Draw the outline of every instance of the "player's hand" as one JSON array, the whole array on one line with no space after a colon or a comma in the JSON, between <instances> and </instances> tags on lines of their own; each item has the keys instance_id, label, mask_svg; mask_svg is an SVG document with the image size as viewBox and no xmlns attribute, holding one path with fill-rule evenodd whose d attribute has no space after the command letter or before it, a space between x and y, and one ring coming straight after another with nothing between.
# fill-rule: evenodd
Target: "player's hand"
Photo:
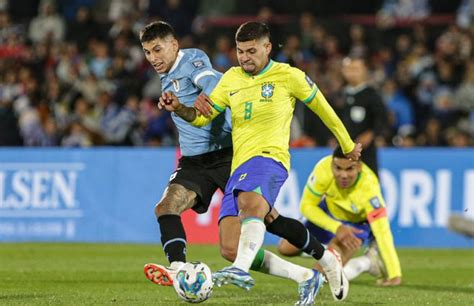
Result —
<instances>
[{"instance_id":1,"label":"player's hand","mask_svg":"<svg viewBox=\"0 0 474 306\"><path fill-rule=\"evenodd\" d=\"M360 248L362 244L362 240L355 236L358 234L364 232L361 230L350 226L344 225L342 225L338 227L335 238L343 245L348 249L352 251L352 250L356 250Z\"/></svg>"},{"instance_id":2,"label":"player's hand","mask_svg":"<svg viewBox=\"0 0 474 306\"><path fill-rule=\"evenodd\" d=\"M362 144L357 142L353 150L347 154L346 155L346 156L348 159L356 161L360 159L361 154L362 150Z\"/></svg>"},{"instance_id":3,"label":"player's hand","mask_svg":"<svg viewBox=\"0 0 474 306\"><path fill-rule=\"evenodd\" d=\"M391 279L379 279L376 284L379 286L397 286L401 285L401 277L395 277Z\"/></svg>"},{"instance_id":4,"label":"player's hand","mask_svg":"<svg viewBox=\"0 0 474 306\"><path fill-rule=\"evenodd\" d=\"M163 92L161 96L157 105L159 109L164 109L168 111L173 112L181 108L182 106L177 96L172 92Z\"/></svg>"},{"instance_id":5,"label":"player's hand","mask_svg":"<svg viewBox=\"0 0 474 306\"><path fill-rule=\"evenodd\" d=\"M213 102L204 94L200 94L197 98L194 104L194 108L202 115L206 117L208 117L212 115L212 108Z\"/></svg>"}]
</instances>

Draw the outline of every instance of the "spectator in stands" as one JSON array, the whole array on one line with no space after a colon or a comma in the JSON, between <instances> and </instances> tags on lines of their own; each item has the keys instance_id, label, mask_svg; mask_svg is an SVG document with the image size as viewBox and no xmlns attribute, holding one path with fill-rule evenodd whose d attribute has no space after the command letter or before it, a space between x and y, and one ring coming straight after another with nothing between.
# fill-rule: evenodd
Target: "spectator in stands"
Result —
<instances>
[{"instance_id":1,"label":"spectator in stands","mask_svg":"<svg viewBox=\"0 0 474 306\"><path fill-rule=\"evenodd\" d=\"M13 136L20 117L22 131L26 131L25 144L39 145L47 142L42 140L37 131L55 130L58 137L71 136L70 130L83 130L91 140L76 143L98 145L104 143L100 138L101 128L91 129L90 124L68 128L76 114L76 99L82 96L86 101L88 112L97 113L100 92L106 90L117 104L117 113L129 96L160 97L159 77L144 62L143 53L137 39L137 29L141 29L149 16L159 16L174 24L186 36L181 39L182 47L199 47L215 55L215 64L225 70L235 63L225 28L212 26L204 16L196 18L198 7L205 16L232 15L225 21L232 23L234 17L240 14L253 14L255 18L270 21L276 44L282 44L280 55L293 64L302 67L326 94L336 110L344 109L340 63L347 54L365 54L370 61L367 81L377 89L394 79L415 111L414 121L419 136L408 137L427 145L458 145L463 142L464 133L474 133L474 67L472 57L474 42L472 31L468 26L472 24L474 0L464 0L437 2L430 1L384 0L379 17L388 16L392 26L404 25L404 21L416 20L441 11L440 7L451 7L441 12L454 15L457 5L457 24L434 26L429 23L415 23L408 36L403 28L395 27L388 31L333 21L339 16L328 16L339 4L324 5L295 3L285 4L279 1L230 0L224 6L217 0L192 1L174 0L139 1L105 0L27 0L0 1L0 101L9 106L4 108L2 127L11 126L13 132L0 130L0 139L17 139L8 143L20 143L24 140ZM161 145L173 145L177 142L172 131L150 109L141 121L141 138L147 130L147 139L162 139ZM319 121L305 120L305 111L295 110L305 135L309 136L319 145L326 145L329 137ZM367 12L366 5L357 3L357 11L354 5L345 6L345 11L354 13ZM368 37L377 37L378 46L371 46ZM298 33L297 39L287 33ZM397 123L401 113L397 107ZM312 11L318 18L316 24ZM56 13L56 6L63 14ZM394 107L399 102L387 105ZM400 129L398 122L394 128Z\"/></svg>"},{"instance_id":2,"label":"spectator in stands","mask_svg":"<svg viewBox=\"0 0 474 306\"><path fill-rule=\"evenodd\" d=\"M430 10L429 0L418 0L414 1L406 0L384 0L382 7L377 14L377 23L380 27L384 28L393 27L397 21L413 21L420 20L427 17L430 13L431 9Z\"/></svg>"},{"instance_id":3,"label":"spectator in stands","mask_svg":"<svg viewBox=\"0 0 474 306\"><path fill-rule=\"evenodd\" d=\"M90 10L88 7L82 6L77 10L76 15L73 21L68 24L67 28L67 32L66 39L69 41L74 41L77 45L80 52L86 51L87 45L90 38L96 38L100 37L100 31L98 31L99 27L98 23L92 18Z\"/></svg>"},{"instance_id":4,"label":"spectator in stands","mask_svg":"<svg viewBox=\"0 0 474 306\"><path fill-rule=\"evenodd\" d=\"M411 104L407 97L403 93L398 87L395 80L389 78L385 83L383 87L382 94L383 99L388 109L388 113L389 123L392 129L391 134L397 134L401 133L406 134L415 130L415 123L414 112Z\"/></svg>"},{"instance_id":5,"label":"spectator in stands","mask_svg":"<svg viewBox=\"0 0 474 306\"><path fill-rule=\"evenodd\" d=\"M66 131L65 136L62 140L61 145L65 147L89 147L93 145L92 138L88 130L78 121L73 121L70 125Z\"/></svg>"},{"instance_id":6,"label":"spectator in stands","mask_svg":"<svg viewBox=\"0 0 474 306\"><path fill-rule=\"evenodd\" d=\"M432 117L427 120L424 130L422 134L418 137L417 142L418 145L425 146L442 146L446 145L442 137L441 132L441 124L439 120L433 117Z\"/></svg>"},{"instance_id":7,"label":"spectator in stands","mask_svg":"<svg viewBox=\"0 0 474 306\"><path fill-rule=\"evenodd\" d=\"M66 28L65 22L61 16L57 14L55 5L53 1L42 1L39 8L39 13L37 17L33 18L30 24L29 29L29 37L32 41L36 43L47 40L50 40L54 42L59 42L63 40L65 36Z\"/></svg>"},{"instance_id":8,"label":"spectator in stands","mask_svg":"<svg viewBox=\"0 0 474 306\"><path fill-rule=\"evenodd\" d=\"M106 43L98 41L95 44L93 48L93 56L89 63L89 68L92 73L98 78L104 78L106 74L107 69L111 66L111 59L109 53L109 49Z\"/></svg>"},{"instance_id":9,"label":"spectator in stands","mask_svg":"<svg viewBox=\"0 0 474 306\"><path fill-rule=\"evenodd\" d=\"M367 57L368 49L367 44L365 40L365 31L363 27L358 24L354 24L350 26L349 32L350 40L351 40L350 44L349 55L355 57Z\"/></svg>"},{"instance_id":10,"label":"spectator in stands","mask_svg":"<svg viewBox=\"0 0 474 306\"><path fill-rule=\"evenodd\" d=\"M18 124L18 118L13 110L11 102L0 96L0 146L23 146L23 140L21 136Z\"/></svg>"},{"instance_id":11,"label":"spectator in stands","mask_svg":"<svg viewBox=\"0 0 474 306\"><path fill-rule=\"evenodd\" d=\"M216 51L212 57L213 68L221 72L225 72L231 67L235 65L235 52L232 46L232 43L228 36L221 35L223 36L218 37L216 41Z\"/></svg>"}]
</instances>

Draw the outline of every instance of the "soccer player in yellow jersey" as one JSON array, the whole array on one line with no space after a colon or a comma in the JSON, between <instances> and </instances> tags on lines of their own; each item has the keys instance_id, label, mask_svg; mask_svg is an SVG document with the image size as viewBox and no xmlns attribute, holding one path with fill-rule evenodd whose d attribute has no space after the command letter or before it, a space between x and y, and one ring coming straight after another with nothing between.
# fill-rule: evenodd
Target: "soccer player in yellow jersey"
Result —
<instances>
[{"instance_id":1,"label":"soccer player in yellow jersey","mask_svg":"<svg viewBox=\"0 0 474 306\"><path fill-rule=\"evenodd\" d=\"M232 133L234 154L232 162L231 176L227 184L219 218L220 223L226 222L225 218L231 216L241 216L241 234L239 239L236 257L232 265L213 274L214 282L218 285L230 283L250 289L254 282L248 271L263 242L265 230L264 218L271 210L282 185L287 178L290 165L289 145L290 122L293 115L296 99L304 103L317 114L337 138L345 153L351 159L358 160L360 156L361 146L354 144L342 123L312 80L301 71L288 65L272 61L269 57L271 50L270 35L267 25L257 22L249 22L240 26L236 34L237 56L240 66L232 68L226 72L208 98L203 95L199 96L195 106L200 105L200 114L196 109L182 105L172 93L164 93L160 99L159 106L175 113L195 126L205 126L228 106L231 110L233 128ZM319 262L328 280L334 299L341 300L346 298L349 286L338 257L332 250L327 251L317 242L320 246L313 255ZM214 108L210 114L201 106L208 103Z\"/></svg>"},{"instance_id":2,"label":"soccer player in yellow jersey","mask_svg":"<svg viewBox=\"0 0 474 306\"><path fill-rule=\"evenodd\" d=\"M371 169L361 161L355 161L347 159L338 147L332 156L328 156L319 161L308 179L301 201L301 212L308 221L306 225L310 232L322 242L339 251L345 265L344 270L349 280L354 278L363 272L368 272L374 275L382 274L383 278L377 281L381 285L392 286L401 284L401 270L398 256L394 246L393 239L380 186L377 177ZM279 246L279 251L284 255L290 256L299 254L300 250L283 239ZM352 258L365 241L370 245L366 255Z\"/></svg>"}]
</instances>

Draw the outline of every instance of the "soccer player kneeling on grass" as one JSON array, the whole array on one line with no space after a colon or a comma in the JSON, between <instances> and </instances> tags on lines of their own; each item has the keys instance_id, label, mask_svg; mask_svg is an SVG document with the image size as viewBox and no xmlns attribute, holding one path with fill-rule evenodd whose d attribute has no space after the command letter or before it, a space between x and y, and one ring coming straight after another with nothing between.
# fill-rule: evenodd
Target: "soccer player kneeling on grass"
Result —
<instances>
[{"instance_id":1,"label":"soccer player kneeling on grass","mask_svg":"<svg viewBox=\"0 0 474 306\"><path fill-rule=\"evenodd\" d=\"M379 182L376 175L362 161L354 161L346 158L340 148L337 148L332 155L324 158L318 162L308 180L301 201L301 211L307 220L306 227L317 239L335 249L341 254L345 274L350 280L355 278L363 272L367 272L379 278L378 285L392 286L401 285L401 270L398 256L394 246L393 239L388 220ZM284 255L291 256L299 254L301 251L286 240L282 240L279 245L279 252ZM363 256L352 258L364 243L368 242L368 249Z\"/></svg>"}]
</instances>

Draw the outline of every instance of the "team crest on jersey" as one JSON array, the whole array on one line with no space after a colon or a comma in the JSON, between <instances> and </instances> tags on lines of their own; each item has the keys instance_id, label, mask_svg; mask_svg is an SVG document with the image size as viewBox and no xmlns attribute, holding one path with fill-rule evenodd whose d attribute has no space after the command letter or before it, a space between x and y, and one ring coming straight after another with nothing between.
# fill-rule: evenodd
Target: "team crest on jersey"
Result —
<instances>
[{"instance_id":1,"label":"team crest on jersey","mask_svg":"<svg viewBox=\"0 0 474 306\"><path fill-rule=\"evenodd\" d=\"M269 99L273 96L275 85L272 83L265 83L262 85L262 89L261 94L264 99Z\"/></svg>"},{"instance_id":2,"label":"team crest on jersey","mask_svg":"<svg viewBox=\"0 0 474 306\"><path fill-rule=\"evenodd\" d=\"M180 85L178 80L172 80L173 87L176 93L177 92L180 90Z\"/></svg>"}]
</instances>

